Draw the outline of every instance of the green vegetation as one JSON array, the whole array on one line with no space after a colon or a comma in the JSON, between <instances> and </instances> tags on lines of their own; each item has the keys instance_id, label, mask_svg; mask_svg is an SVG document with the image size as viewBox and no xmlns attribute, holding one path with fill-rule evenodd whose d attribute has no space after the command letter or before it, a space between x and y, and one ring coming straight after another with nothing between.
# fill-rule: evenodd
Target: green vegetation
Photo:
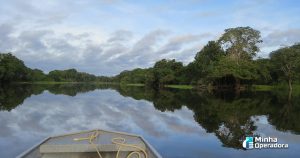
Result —
<instances>
[{"instance_id":1,"label":"green vegetation","mask_svg":"<svg viewBox=\"0 0 300 158\"><path fill-rule=\"evenodd\" d=\"M260 32L249 27L239 27L235 28L226 29L224 34L216 41L211 41L198 52L192 62L185 66L179 61L163 59L155 63L152 68L144 69L135 69L132 71L126 71L116 76L117 82L128 83L141 83L153 87L157 89L163 87L171 87L167 85L191 85L195 87L211 87L214 89L237 89L244 88L251 85L275 85L287 82L290 83L297 81L299 82L300 75L299 71L300 63L300 44L296 44L290 47L281 48L271 53L270 58L260 59L262 58L254 59L254 58L259 50L258 44L262 43ZM252 86L260 90L264 90L271 89L271 86ZM181 86L172 86L176 88ZM133 82L134 78L137 82Z\"/></svg>"},{"instance_id":2,"label":"green vegetation","mask_svg":"<svg viewBox=\"0 0 300 158\"><path fill-rule=\"evenodd\" d=\"M270 58L260 59L254 58L259 50L258 44L262 43L260 32L250 27L239 27L226 29L223 35L217 41L209 41L195 56L194 60L190 63L186 65L175 60L165 59L156 62L153 67L143 69L137 68L130 71L126 70L117 75L112 77L98 76L78 71L74 69L62 70L54 70L45 75L41 70L35 69L31 69L25 66L23 62L15 57L11 54L0 54L0 82L53 82L95 82L118 83L122 85L137 86L145 85L159 90L163 87L180 88L189 89L193 87L209 87L213 89L243 89L251 85L275 85L284 83L289 86L291 92L293 83L300 84L300 43L289 47L284 47L270 53ZM271 87L253 86L260 90L266 90Z\"/></svg>"},{"instance_id":3,"label":"green vegetation","mask_svg":"<svg viewBox=\"0 0 300 158\"><path fill-rule=\"evenodd\" d=\"M131 71L128 71L126 70L122 72L118 75L115 77L117 81L121 84L135 83L140 84L144 84L146 79L146 74L148 71L149 70L145 69L138 68Z\"/></svg>"},{"instance_id":4,"label":"green vegetation","mask_svg":"<svg viewBox=\"0 0 300 158\"><path fill-rule=\"evenodd\" d=\"M48 73L50 74L44 74L44 72L38 69L32 69L27 67L22 61L11 54L12 53L2 54L0 52L0 82L2 83L13 82L23 82L46 83L51 83L55 82L55 83L78 82L109 82L113 79L112 78L103 76L97 76L90 74L82 72L78 72L78 71L74 69L64 70L55 70Z\"/></svg>"},{"instance_id":5,"label":"green vegetation","mask_svg":"<svg viewBox=\"0 0 300 158\"><path fill-rule=\"evenodd\" d=\"M24 81L29 80L33 77L36 77L40 79L39 72L41 71L37 70L33 70L26 67L23 62L11 54L9 53L7 54L0 54L0 80L1 82L18 81Z\"/></svg>"},{"instance_id":6,"label":"green vegetation","mask_svg":"<svg viewBox=\"0 0 300 158\"><path fill-rule=\"evenodd\" d=\"M270 85L253 85L253 88L258 91L269 91L273 89L274 87Z\"/></svg>"},{"instance_id":7,"label":"green vegetation","mask_svg":"<svg viewBox=\"0 0 300 158\"><path fill-rule=\"evenodd\" d=\"M277 70L279 75L283 76L283 80L284 79L288 82L289 88L291 91L292 89L292 82L295 81L296 78L299 78L300 66L300 44L296 45L294 45L290 47L287 47L279 49L271 53L270 58L271 56L271 60L274 66L274 69L276 72Z\"/></svg>"},{"instance_id":8,"label":"green vegetation","mask_svg":"<svg viewBox=\"0 0 300 158\"><path fill-rule=\"evenodd\" d=\"M145 85L140 83L137 83L133 84L126 84L126 86L139 86L137 87L145 86Z\"/></svg>"},{"instance_id":9,"label":"green vegetation","mask_svg":"<svg viewBox=\"0 0 300 158\"><path fill-rule=\"evenodd\" d=\"M70 82L75 81L79 82L79 81L83 82L87 82L94 81L96 80L96 76L89 74L81 72L78 72L74 69L68 69L70 70L66 70L60 71L61 70L56 70L49 72L48 76L55 81L59 82L63 81L64 82Z\"/></svg>"},{"instance_id":10,"label":"green vegetation","mask_svg":"<svg viewBox=\"0 0 300 158\"><path fill-rule=\"evenodd\" d=\"M66 82L51 81L31 81L29 82L15 82L13 83L20 84L71 84L84 83L82 82L68 82L64 81Z\"/></svg>"},{"instance_id":11,"label":"green vegetation","mask_svg":"<svg viewBox=\"0 0 300 158\"><path fill-rule=\"evenodd\" d=\"M165 87L179 89L193 89L193 86L191 85L166 85Z\"/></svg>"}]
</instances>

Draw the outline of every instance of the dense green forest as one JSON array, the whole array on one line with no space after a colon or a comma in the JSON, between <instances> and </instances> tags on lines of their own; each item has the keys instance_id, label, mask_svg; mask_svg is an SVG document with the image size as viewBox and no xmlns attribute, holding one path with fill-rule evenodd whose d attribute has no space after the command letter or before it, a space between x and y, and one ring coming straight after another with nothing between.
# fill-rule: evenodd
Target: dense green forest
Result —
<instances>
[{"instance_id":1,"label":"dense green forest","mask_svg":"<svg viewBox=\"0 0 300 158\"><path fill-rule=\"evenodd\" d=\"M141 83L155 87L161 87L168 84L189 84L201 86L208 86L220 88L240 88L241 85L262 84L277 84L287 82L291 86L293 82L299 82L300 76L300 44L297 44L281 48L270 53L269 58L255 58L258 51L260 51L258 44L262 42L260 32L249 27L240 27L236 28L226 29L224 34L216 41L209 41L200 51L196 53L194 60L186 66L182 63L174 60L163 59L155 63L152 68L144 69L135 69L131 71L124 71L116 76L116 80L122 83Z\"/></svg>"},{"instance_id":2,"label":"dense green forest","mask_svg":"<svg viewBox=\"0 0 300 158\"><path fill-rule=\"evenodd\" d=\"M74 69L64 70L55 70L46 74L42 71L38 69L30 69L19 59L14 56L10 53L0 54L0 80L2 83L7 82L30 81L44 81L67 82L117 82L122 84L135 83L141 83L156 88L160 88L165 85L174 84L194 85L198 87L227 88L232 88L239 89L251 84L272 84L287 83L292 90L292 83L299 83L300 77L300 43L289 46L283 47L270 53L269 58L256 58L257 54L260 50L258 45L263 42L259 31L249 27L238 27L226 29L222 36L217 41L209 41L200 51L196 53L194 60L190 63L185 65L181 62L175 60L163 59L155 63L153 67L143 69L139 68L128 71L126 70L117 75L112 77L98 76L78 71Z\"/></svg>"}]
</instances>

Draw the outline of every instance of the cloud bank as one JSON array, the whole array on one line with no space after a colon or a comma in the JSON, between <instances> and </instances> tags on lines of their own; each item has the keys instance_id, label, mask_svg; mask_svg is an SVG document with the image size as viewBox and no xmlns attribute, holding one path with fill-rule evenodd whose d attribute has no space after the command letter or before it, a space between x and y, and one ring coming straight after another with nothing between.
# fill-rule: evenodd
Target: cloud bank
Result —
<instances>
[{"instance_id":1,"label":"cloud bank","mask_svg":"<svg viewBox=\"0 0 300 158\"><path fill-rule=\"evenodd\" d=\"M179 60L186 64L192 61L196 53L210 40L216 40L226 28L242 26L249 26L261 31L264 42L261 46L261 51L258 55L262 57L268 57L268 53L282 46L290 45L300 41L300 21L297 16L300 12L298 2L290 1L252 1L248 2L232 1L225 3L221 1L187 1L139 2L133 3L115 0L67 1L54 0L42 3L36 0L23 1L19 0L0 1L0 52L10 52L25 61L26 65L32 68L39 68L46 72L56 69L62 69L75 68L79 70L99 75L115 75L124 70L140 67L144 68L152 66L156 61L165 58Z\"/></svg>"}]
</instances>

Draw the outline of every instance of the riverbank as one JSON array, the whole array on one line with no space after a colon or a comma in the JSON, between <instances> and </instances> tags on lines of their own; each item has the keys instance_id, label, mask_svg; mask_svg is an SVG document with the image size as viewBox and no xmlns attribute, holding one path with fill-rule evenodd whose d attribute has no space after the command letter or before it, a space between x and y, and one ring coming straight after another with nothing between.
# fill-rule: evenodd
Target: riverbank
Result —
<instances>
[{"instance_id":1,"label":"riverbank","mask_svg":"<svg viewBox=\"0 0 300 158\"><path fill-rule=\"evenodd\" d=\"M111 85L115 85L130 86L141 87L145 86L145 84L139 83L131 83L123 84L115 82L64 82L46 81L39 81L35 82L14 82L14 84L92 84ZM278 84L280 85L252 85L251 88L252 90L261 91L281 90L283 90L288 89L287 85L283 84ZM167 85L163 86L166 88L179 89L186 89L184 90L196 89L196 86L194 85ZM297 85L293 85L293 90L298 91L300 91L300 84L295 84Z\"/></svg>"},{"instance_id":2,"label":"riverbank","mask_svg":"<svg viewBox=\"0 0 300 158\"><path fill-rule=\"evenodd\" d=\"M257 91L265 91L278 90L287 91L289 90L288 85L282 84L278 84L280 85L253 85L252 88ZM293 92L300 92L300 84L295 84L291 87L293 87Z\"/></svg>"},{"instance_id":3,"label":"riverbank","mask_svg":"<svg viewBox=\"0 0 300 158\"><path fill-rule=\"evenodd\" d=\"M192 85L165 85L164 87L168 88L181 89L192 89L195 87ZM139 83L137 84L123 84L121 85L128 86L133 86L140 87L145 86L145 84L141 84Z\"/></svg>"},{"instance_id":4,"label":"riverbank","mask_svg":"<svg viewBox=\"0 0 300 158\"><path fill-rule=\"evenodd\" d=\"M120 83L112 82L64 82L48 81L37 81L35 82L13 82L13 84L110 84L110 85L114 84L115 85Z\"/></svg>"},{"instance_id":5,"label":"riverbank","mask_svg":"<svg viewBox=\"0 0 300 158\"><path fill-rule=\"evenodd\" d=\"M192 85L166 85L165 87L169 88L180 89L192 89L195 87Z\"/></svg>"},{"instance_id":6,"label":"riverbank","mask_svg":"<svg viewBox=\"0 0 300 158\"><path fill-rule=\"evenodd\" d=\"M251 87L255 90L260 91L268 91L272 90L275 86L271 85L254 85Z\"/></svg>"}]
</instances>

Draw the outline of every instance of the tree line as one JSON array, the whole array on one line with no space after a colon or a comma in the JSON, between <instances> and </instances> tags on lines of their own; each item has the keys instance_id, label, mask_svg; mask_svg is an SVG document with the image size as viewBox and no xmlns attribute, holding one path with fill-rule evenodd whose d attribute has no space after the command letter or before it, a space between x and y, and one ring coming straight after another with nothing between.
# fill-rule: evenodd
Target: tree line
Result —
<instances>
[{"instance_id":1,"label":"tree line","mask_svg":"<svg viewBox=\"0 0 300 158\"><path fill-rule=\"evenodd\" d=\"M0 53L0 82L3 83L11 82L42 81L66 82L95 82L99 81L104 82L110 82L111 78L110 77L100 76L95 76L95 75L83 72L79 72L75 69L61 70L55 70L51 71L47 74L45 74L42 70L36 69L32 69L27 67L22 60L19 59L10 53Z\"/></svg>"},{"instance_id":2,"label":"tree line","mask_svg":"<svg viewBox=\"0 0 300 158\"><path fill-rule=\"evenodd\" d=\"M54 70L45 75L40 69L31 69L25 66L23 62L15 57L11 53L5 54L0 54L0 82L21 81L55 81L78 82L118 82L122 84L133 83L140 83L157 89L169 84L180 84L197 85L198 87L207 86L215 88L234 88L239 89L245 85L258 84L277 84L283 82L287 82L291 90L294 82L299 83L300 75L300 43L280 48L270 53L269 58L256 58L258 52L260 51L259 44L263 42L259 31L249 27L228 28L217 41L209 41L195 56L193 61L186 65L174 59L163 59L155 63L153 67L143 69L139 68L131 70L126 70L117 75L112 77L98 76L78 71L74 69L64 70Z\"/></svg>"},{"instance_id":3,"label":"tree line","mask_svg":"<svg viewBox=\"0 0 300 158\"><path fill-rule=\"evenodd\" d=\"M181 62L164 59L156 62L153 67L145 69L135 69L131 71L124 71L116 76L116 80L122 83L141 83L155 87L162 87L167 84L189 84L201 86L210 86L216 88L241 88L241 85L262 84L277 84L283 82L288 82L290 89L292 89L292 82L299 82L300 76L300 43L291 46L287 46L274 51L270 53L269 58L255 58L260 49L258 44L262 43L260 32L250 27L238 27L236 28L226 29L223 35L217 41L210 41L198 52L196 54L193 61L186 66Z\"/></svg>"}]
</instances>

